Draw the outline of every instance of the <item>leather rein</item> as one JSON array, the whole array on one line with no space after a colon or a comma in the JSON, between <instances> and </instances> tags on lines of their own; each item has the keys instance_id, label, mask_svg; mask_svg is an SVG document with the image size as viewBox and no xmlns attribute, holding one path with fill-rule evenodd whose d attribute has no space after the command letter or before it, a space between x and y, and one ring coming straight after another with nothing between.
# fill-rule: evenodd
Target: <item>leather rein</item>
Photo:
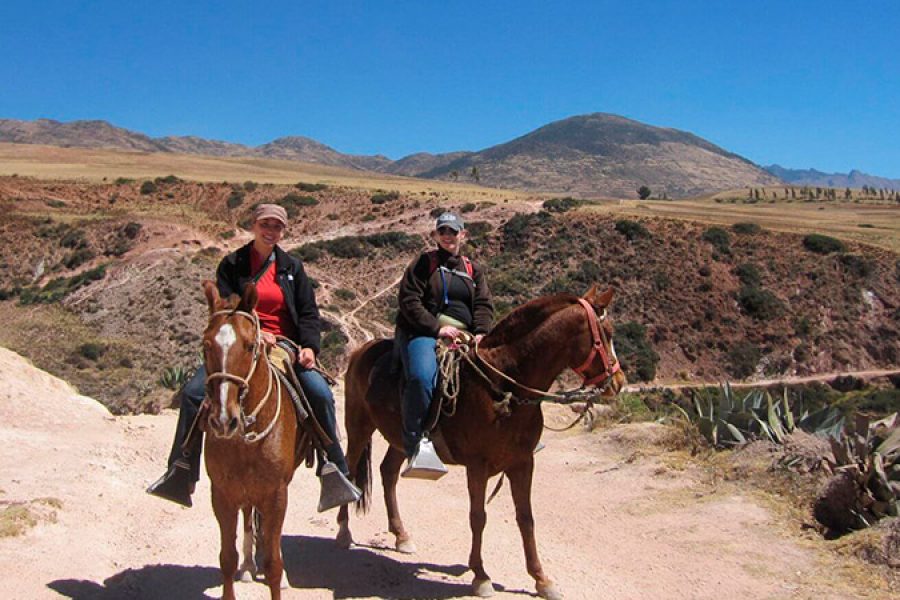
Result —
<instances>
[{"instance_id":1,"label":"leather rein","mask_svg":"<svg viewBox=\"0 0 900 600\"><path fill-rule=\"evenodd\" d=\"M591 397L606 390L611 384L615 373L621 370L620 362L612 358L607 350L608 336L598 323L606 319L607 314L605 308L599 318L591 304L582 298L578 298L579 303L585 310L592 338L592 346L586 359L579 367L572 369L582 377L582 384L578 389L557 393L540 390L522 384L492 365L479 352L479 341L475 342L474 355L490 370L520 389L537 395L537 398L514 398L518 404L538 404L547 400L563 404L570 403ZM603 362L604 372L589 379L584 373L591 365L598 354ZM482 371L477 367L472 359L464 351L463 355L472 366L497 389ZM503 393L507 409L509 400L514 397L509 393ZM588 392L589 385L598 389L594 392Z\"/></svg>"},{"instance_id":2,"label":"leather rein","mask_svg":"<svg viewBox=\"0 0 900 600\"><path fill-rule=\"evenodd\" d=\"M224 380L237 384L240 390L238 399L242 422L244 429L251 427L256 423L259 413L271 396L273 380L275 381L277 403L275 416L266 428L260 432L245 432L242 436L244 441L248 443L255 443L266 437L272 430L279 419L281 411L281 381L273 372L274 367L268 359L265 360L268 377L266 392L262 399L248 416L245 412L244 401L250 389L250 381L255 373L260 357L265 354L260 350L265 346L262 340L262 331L257 314L243 311L221 310L210 314L210 320L217 316L241 316L247 318L253 323L256 338L251 365L246 378L223 371L209 373L205 381L208 393L210 383L215 380ZM208 396L204 403L210 402Z\"/></svg>"}]
</instances>

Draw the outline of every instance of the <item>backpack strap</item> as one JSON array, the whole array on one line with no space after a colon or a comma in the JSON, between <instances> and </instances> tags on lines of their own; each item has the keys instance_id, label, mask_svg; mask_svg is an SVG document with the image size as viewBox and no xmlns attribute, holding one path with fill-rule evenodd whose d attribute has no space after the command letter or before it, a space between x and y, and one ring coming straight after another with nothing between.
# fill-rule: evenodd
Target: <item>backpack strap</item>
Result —
<instances>
[{"instance_id":1,"label":"backpack strap","mask_svg":"<svg viewBox=\"0 0 900 600\"><path fill-rule=\"evenodd\" d=\"M439 265L438 262L438 250L428 251L429 263L429 277L436 271ZM460 258L463 263L466 272L470 279L474 279L472 263L467 256L460 255Z\"/></svg>"}]
</instances>

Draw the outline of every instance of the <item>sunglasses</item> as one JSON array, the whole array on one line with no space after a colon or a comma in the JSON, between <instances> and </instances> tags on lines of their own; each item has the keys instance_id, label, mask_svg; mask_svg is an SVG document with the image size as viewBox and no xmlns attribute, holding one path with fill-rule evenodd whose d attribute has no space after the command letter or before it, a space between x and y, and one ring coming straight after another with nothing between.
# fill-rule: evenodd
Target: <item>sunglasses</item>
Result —
<instances>
[{"instance_id":1,"label":"sunglasses","mask_svg":"<svg viewBox=\"0 0 900 600\"><path fill-rule=\"evenodd\" d=\"M446 235L450 235L454 237L458 236L459 232L449 227L442 227L437 229L437 233L442 236Z\"/></svg>"}]
</instances>

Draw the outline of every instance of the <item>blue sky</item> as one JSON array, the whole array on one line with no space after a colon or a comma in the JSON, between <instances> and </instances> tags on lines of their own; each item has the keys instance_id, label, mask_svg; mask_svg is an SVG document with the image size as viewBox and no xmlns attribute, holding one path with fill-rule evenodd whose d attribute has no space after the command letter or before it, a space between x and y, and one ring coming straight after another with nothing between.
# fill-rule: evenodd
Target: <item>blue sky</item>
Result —
<instances>
[{"instance_id":1,"label":"blue sky","mask_svg":"<svg viewBox=\"0 0 900 600\"><path fill-rule=\"evenodd\" d=\"M758 163L845 172L852 168L900 179L900 4L897 0L661 1L462 2L421 0L414 2L290 2L80 1L5 0L0 6L0 118L100 119L153 136L192 135L256 145L284 135L306 135L346 153L400 156L419 151L477 150L512 139L554 120L592 112L611 112L650 124L687 130Z\"/></svg>"}]
</instances>

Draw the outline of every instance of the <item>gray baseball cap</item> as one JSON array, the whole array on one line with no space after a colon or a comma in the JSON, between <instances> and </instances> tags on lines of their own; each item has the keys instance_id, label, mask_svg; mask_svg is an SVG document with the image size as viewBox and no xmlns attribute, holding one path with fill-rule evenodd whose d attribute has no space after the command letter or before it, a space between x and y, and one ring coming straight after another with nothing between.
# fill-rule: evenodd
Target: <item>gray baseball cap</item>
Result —
<instances>
[{"instance_id":1,"label":"gray baseball cap","mask_svg":"<svg viewBox=\"0 0 900 600\"><path fill-rule=\"evenodd\" d=\"M451 212L445 212L437 218L435 226L435 231L443 227L448 227L458 232L462 231L465 227L462 218L456 214Z\"/></svg>"}]
</instances>

